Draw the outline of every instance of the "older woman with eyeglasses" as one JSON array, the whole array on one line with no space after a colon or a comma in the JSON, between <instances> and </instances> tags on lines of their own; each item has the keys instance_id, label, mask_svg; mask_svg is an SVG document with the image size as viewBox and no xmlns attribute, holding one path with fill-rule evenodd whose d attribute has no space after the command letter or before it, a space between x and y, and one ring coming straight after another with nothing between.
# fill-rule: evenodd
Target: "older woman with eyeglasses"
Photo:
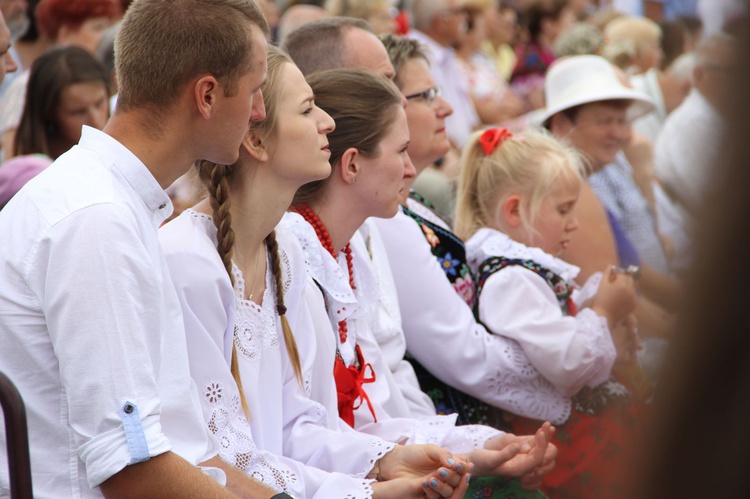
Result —
<instances>
[{"instance_id":1,"label":"older woman with eyeglasses","mask_svg":"<svg viewBox=\"0 0 750 499\"><path fill-rule=\"evenodd\" d=\"M406 111L411 137L411 141L407 150L416 170L421 193L437 206L438 210L447 216L452 210L452 190L449 181L442 172L434 168L428 168L450 151L451 143L447 135L445 119L453 113L453 108L441 95L441 90L436 85L430 73L427 60L419 48L418 42L391 35L380 36L388 50L394 66L399 65L394 81L407 101ZM406 197L415 179L409 179L408 189L402 203L406 203Z\"/></svg>"},{"instance_id":2,"label":"older woman with eyeglasses","mask_svg":"<svg viewBox=\"0 0 750 499\"><path fill-rule=\"evenodd\" d=\"M556 423L565 421L569 407L556 390L547 385L515 342L490 334L474 319L472 308L475 298L473 279L468 267L463 243L451 230L449 224L436 213L420 194L412 190L402 202L402 209L393 219L373 219L382 238L392 272L406 345L421 387L432 399L439 414L458 413L457 424L481 424L503 428L503 409L515 413L535 414L537 420ZM420 44L413 40L390 35L382 37L396 72L395 82L408 102L406 112L411 141L407 149L419 177L430 171L427 167L448 152L451 146L445 132L445 119L453 110L441 96L431 77ZM404 353L391 342L377 339L388 366L398 365ZM517 481L509 484L476 480L477 484L497 492L510 489L521 495ZM539 472L540 477L553 466L556 450L552 449ZM535 386L543 387L541 392L530 393L518 381L523 379ZM522 486L533 489L536 484L533 477L523 477Z\"/></svg>"}]
</instances>

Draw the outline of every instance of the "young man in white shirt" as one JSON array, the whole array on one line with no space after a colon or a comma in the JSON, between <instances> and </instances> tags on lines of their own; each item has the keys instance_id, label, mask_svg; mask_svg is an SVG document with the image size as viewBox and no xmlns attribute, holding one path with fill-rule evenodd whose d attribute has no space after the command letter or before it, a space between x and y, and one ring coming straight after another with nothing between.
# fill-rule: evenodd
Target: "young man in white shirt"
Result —
<instances>
[{"instance_id":1,"label":"young man in white shirt","mask_svg":"<svg viewBox=\"0 0 750 499\"><path fill-rule=\"evenodd\" d=\"M181 312L157 239L157 228L173 211L164 189L200 158L231 165L238 157L240 143L252 122L265 116L260 87L265 78L268 24L251 0L139 0L129 8L115 46L120 93L118 108L103 132L85 127L80 142L21 190L0 213L2 283L0 289L0 369L17 384L27 408L35 497L231 497L235 494L266 499L276 493L221 462L216 456L217 444L203 423L197 392L189 373ZM5 453L0 456L0 491L9 489ZM199 463L211 469L201 472Z\"/></svg>"}]
</instances>

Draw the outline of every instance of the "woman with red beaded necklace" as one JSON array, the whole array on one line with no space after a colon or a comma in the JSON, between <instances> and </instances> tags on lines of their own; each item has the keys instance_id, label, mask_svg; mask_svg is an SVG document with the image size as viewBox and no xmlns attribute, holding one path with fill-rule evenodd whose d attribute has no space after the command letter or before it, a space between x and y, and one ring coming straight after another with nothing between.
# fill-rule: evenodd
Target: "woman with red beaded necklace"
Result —
<instances>
[{"instance_id":1,"label":"woman with red beaded necklace","mask_svg":"<svg viewBox=\"0 0 750 499\"><path fill-rule=\"evenodd\" d=\"M350 241L368 217L393 217L399 208L399 195L404 189L406 179L414 177L415 171L406 151L409 141L409 132L400 95L383 79L357 71L335 70L318 73L307 78L311 86L327 87L325 94L330 107L347 109L335 118L340 120L330 161L334 165L332 174L328 179L303 186L294 198L292 213L285 218L289 226L302 242L304 248L315 252L318 244L327 255L306 253L306 259L321 262L311 273L326 297L326 304L338 331L337 354L334 370L338 395L339 416L354 427L354 409L363 403L367 404L375 419L374 409L361 385L372 381L376 375L363 357L356 338L349 338L350 314L362 309L362 291L367 292L372 286L359 287L358 282L364 275L358 275ZM325 279L326 268L330 275L343 273L348 277L349 289L330 289L331 285L342 283L341 279ZM354 88L361 97L352 100Z\"/></svg>"},{"instance_id":2,"label":"woman with red beaded necklace","mask_svg":"<svg viewBox=\"0 0 750 499\"><path fill-rule=\"evenodd\" d=\"M355 428L395 442L410 443L434 442L475 462L474 470L485 476L528 476L532 483L538 473L544 475L554 464L554 448L547 453L549 440L554 430L547 422L533 437L518 437L481 425L455 426L455 416L437 416L434 412L408 415L400 407L404 400L394 396L394 380L373 335L372 322L379 320L381 272L391 272L375 264L375 254L382 255L384 250L378 247L377 229L367 219L371 217L393 217L396 213L407 182L414 176L415 170L405 150L409 143L409 133L401 98L390 82L370 74L349 70L331 70L312 74L306 78L316 95L317 104L336 119L337 129L328 135L333 170L330 178L303 186L296 194L290 213L285 215L281 225L296 235L303 250L311 284L306 293L308 324L294 329L306 333L297 335L306 386L312 398L325 405L329 413L338 410L341 418Z\"/></svg>"}]
</instances>

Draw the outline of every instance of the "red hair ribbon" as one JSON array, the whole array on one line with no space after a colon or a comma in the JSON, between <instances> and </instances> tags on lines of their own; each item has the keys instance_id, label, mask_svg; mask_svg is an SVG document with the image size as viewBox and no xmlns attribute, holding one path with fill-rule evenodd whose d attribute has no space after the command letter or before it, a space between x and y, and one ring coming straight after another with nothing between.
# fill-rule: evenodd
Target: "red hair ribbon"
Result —
<instances>
[{"instance_id":1,"label":"red hair ribbon","mask_svg":"<svg viewBox=\"0 0 750 499\"><path fill-rule=\"evenodd\" d=\"M483 149L484 153L488 156L505 140L513 137L513 134L505 128L490 128L483 132L479 139L479 143Z\"/></svg>"}]
</instances>

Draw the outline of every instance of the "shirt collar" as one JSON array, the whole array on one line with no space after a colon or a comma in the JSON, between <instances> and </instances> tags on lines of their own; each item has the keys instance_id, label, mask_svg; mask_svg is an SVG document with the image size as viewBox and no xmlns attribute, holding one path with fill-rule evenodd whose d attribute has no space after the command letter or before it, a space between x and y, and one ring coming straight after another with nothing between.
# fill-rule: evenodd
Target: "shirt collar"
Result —
<instances>
[{"instance_id":1,"label":"shirt collar","mask_svg":"<svg viewBox=\"0 0 750 499\"><path fill-rule=\"evenodd\" d=\"M482 228L473 235L466 243L467 255L469 255L469 265L475 269L486 259L495 256L501 256L512 259L531 260L555 273L565 280L572 282L580 272L580 268L567 263L537 247L530 247L514 240L502 232L488 228Z\"/></svg>"},{"instance_id":2,"label":"shirt collar","mask_svg":"<svg viewBox=\"0 0 750 499\"><path fill-rule=\"evenodd\" d=\"M173 211L171 200L145 165L127 148L111 136L99 130L83 125L81 138L79 142L79 146L92 151L104 158L106 163L112 165L124 178L142 200L155 219L160 223L167 219Z\"/></svg>"}]
</instances>

